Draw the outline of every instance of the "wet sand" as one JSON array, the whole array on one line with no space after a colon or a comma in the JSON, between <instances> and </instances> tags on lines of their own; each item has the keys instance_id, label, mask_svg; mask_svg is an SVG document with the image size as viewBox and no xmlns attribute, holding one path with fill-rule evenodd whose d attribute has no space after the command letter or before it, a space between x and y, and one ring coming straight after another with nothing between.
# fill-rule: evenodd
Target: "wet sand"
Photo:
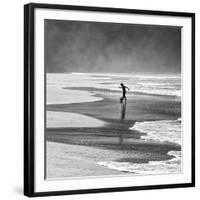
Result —
<instances>
[{"instance_id":1,"label":"wet sand","mask_svg":"<svg viewBox=\"0 0 200 200\"><path fill-rule=\"evenodd\" d=\"M130 129L136 121L140 121L170 119L176 119L180 117L181 109L180 101L175 97L168 97L151 95L133 94L128 96L125 120L120 120L120 106L119 101L120 93L106 91L90 88L82 88L82 90L93 92L95 92L97 97L103 98L103 100L94 102L80 103L49 105L46 107L47 111L66 112L76 113L95 118L106 123L106 125L97 127L73 127L47 128L46 133L46 140L48 141L47 150L47 178L63 178L83 176L90 176L127 174L127 172L122 172L98 165L97 162L108 161L115 161L141 163L146 163L149 161L157 161L170 159L172 156L166 154L170 151L182 149L179 145L171 143L163 143L141 140L140 136L144 134Z\"/></svg>"}]
</instances>

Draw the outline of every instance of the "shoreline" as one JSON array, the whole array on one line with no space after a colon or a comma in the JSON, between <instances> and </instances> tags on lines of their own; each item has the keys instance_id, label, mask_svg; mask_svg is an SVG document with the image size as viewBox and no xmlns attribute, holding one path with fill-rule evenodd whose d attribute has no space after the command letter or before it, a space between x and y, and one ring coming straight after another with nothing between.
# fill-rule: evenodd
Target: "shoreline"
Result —
<instances>
[{"instance_id":1,"label":"shoreline","mask_svg":"<svg viewBox=\"0 0 200 200\"><path fill-rule=\"evenodd\" d=\"M149 160L149 157L151 157L151 161L167 161L173 159L173 156L167 155L169 154L163 155L146 153L146 154L140 151L134 150L128 152L124 151L112 149L97 148L92 146L79 145L69 144L65 144L57 142L48 141L47 144L48 151L47 152L47 179L56 178L75 178L80 177L84 178L96 176L109 176L107 175L113 176L131 174L135 175L133 172L123 171L113 169L107 166L103 166L103 165L99 163L108 162L113 160L116 162L132 162L136 164L148 164ZM127 152L129 156L128 160L122 160L127 156Z\"/></svg>"},{"instance_id":2,"label":"shoreline","mask_svg":"<svg viewBox=\"0 0 200 200\"><path fill-rule=\"evenodd\" d=\"M122 174L127 173L112 169L108 173L108 167L101 168L97 167L97 163L103 161L131 162L134 163L147 163L151 161L163 161L172 159L174 155L168 155L168 152L173 151L181 151L181 146L179 145L166 143L160 143L156 141L146 141L140 138L143 135L147 135L134 130L129 130L136 122L145 121L164 120L168 119L171 120L180 117L179 101L174 101L174 98L169 98L147 95L138 95L128 96L127 112L125 120L120 120L120 114L119 101L116 101L116 95L112 96L104 93L101 91L97 91L94 96L102 99L99 101L76 103L60 104L47 105L46 107L47 111L69 113L67 112L75 113L106 122L103 126L91 127L78 127L46 128L46 137L47 143L55 143L65 147L70 155L74 153L77 155L74 159L74 169L70 169L70 174L65 174L64 171L68 170L68 166L57 169L57 166L53 171L46 173L48 178L48 173L56 178L61 177L69 177L74 174L76 175L77 167L80 171L80 175L84 176L88 174L95 176L95 172L94 168L98 168L98 174L96 171L96 175L111 173ZM49 155L53 155L56 157L52 148L47 146L47 160L49 159ZM81 169L79 166L88 166L87 169ZM47 162L51 167L53 164L53 158L51 162ZM77 161L77 157L81 158L81 154L84 159ZM73 152L70 152L69 145L74 150ZM62 159L56 162L62 165ZM93 157L94 151L98 158ZM69 160L67 154L64 160ZM88 152L85 152L85 148L89 148ZM66 152L59 152L64 156ZM61 174L56 173L56 169ZM109 157L109 160L104 159Z\"/></svg>"}]
</instances>

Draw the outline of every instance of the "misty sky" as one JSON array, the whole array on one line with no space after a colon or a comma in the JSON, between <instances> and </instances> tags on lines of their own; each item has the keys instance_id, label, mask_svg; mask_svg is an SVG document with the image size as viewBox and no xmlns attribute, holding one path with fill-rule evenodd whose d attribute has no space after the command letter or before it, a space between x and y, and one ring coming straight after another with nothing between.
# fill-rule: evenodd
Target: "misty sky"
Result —
<instances>
[{"instance_id":1,"label":"misty sky","mask_svg":"<svg viewBox=\"0 0 200 200\"><path fill-rule=\"evenodd\" d=\"M117 72L146 72L169 73L175 73L180 72L181 68L181 27L175 27L160 26L146 25L121 24L113 23L87 22L56 20L45 20L45 62L46 72Z\"/></svg>"}]
</instances>

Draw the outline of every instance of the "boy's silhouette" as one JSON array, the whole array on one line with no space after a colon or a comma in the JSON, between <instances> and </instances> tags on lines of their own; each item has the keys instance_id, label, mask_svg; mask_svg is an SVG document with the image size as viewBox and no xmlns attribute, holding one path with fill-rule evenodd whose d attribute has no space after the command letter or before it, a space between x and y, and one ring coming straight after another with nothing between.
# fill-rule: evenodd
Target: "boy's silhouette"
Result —
<instances>
[{"instance_id":1,"label":"boy's silhouette","mask_svg":"<svg viewBox=\"0 0 200 200\"><path fill-rule=\"evenodd\" d=\"M120 103L122 103L125 98L125 102L127 100L126 95L126 89L130 90L129 89L129 88L122 83L119 85L121 85L120 88L122 88L122 97L120 99Z\"/></svg>"}]
</instances>

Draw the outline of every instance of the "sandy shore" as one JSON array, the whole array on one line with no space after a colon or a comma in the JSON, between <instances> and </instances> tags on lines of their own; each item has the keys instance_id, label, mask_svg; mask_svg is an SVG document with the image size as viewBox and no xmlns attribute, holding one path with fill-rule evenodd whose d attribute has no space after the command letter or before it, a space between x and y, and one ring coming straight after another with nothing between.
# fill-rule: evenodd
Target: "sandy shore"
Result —
<instances>
[{"instance_id":1,"label":"sandy shore","mask_svg":"<svg viewBox=\"0 0 200 200\"><path fill-rule=\"evenodd\" d=\"M140 133L134 130L128 130L136 121L170 119L177 119L180 115L180 102L175 98L167 98L162 96L140 95L133 95L129 96L127 104L127 111L125 120L120 120L120 108L119 101L115 101L118 96L117 92L113 94L103 91L96 91L97 97L99 98L103 98L103 100L94 102L48 105L46 110L53 112L66 112L77 113L85 116L94 118L93 127L89 126L92 123L88 121L88 126L81 127L75 126L73 127L47 128L46 132L47 148L47 178L59 178L85 176L92 176L120 174L125 174L128 172L121 172L117 170L113 170L97 164L98 162L107 161L132 162L137 163L146 163L150 161L159 161L169 159L173 157L167 154L170 151L182 150L179 145L141 140L140 137L144 133ZM107 124L95 124L98 120ZM93 91L89 88L84 89L88 91Z\"/></svg>"},{"instance_id":2,"label":"sandy shore","mask_svg":"<svg viewBox=\"0 0 200 200\"><path fill-rule=\"evenodd\" d=\"M116 175L125 175L129 172L114 170L109 168L98 164L98 162L108 162L113 160L123 162L146 163L149 161L155 161L166 160L172 158L172 157L166 154L167 151L162 152L154 151L154 148L151 148L152 144L149 146L143 142L135 140L135 145L132 141L132 145L135 147L131 149L121 147L116 149L114 148L103 148L81 145L75 145L63 143L55 142L47 142L47 178L67 178L82 177L93 176ZM145 150L145 146L148 147L149 151Z\"/></svg>"},{"instance_id":3,"label":"sandy shore","mask_svg":"<svg viewBox=\"0 0 200 200\"><path fill-rule=\"evenodd\" d=\"M123 172L119 172L115 170L110 169L106 167L98 165L98 161L103 159L106 160L110 160L110 159L122 157L122 154L115 151L108 150L98 149L91 147L84 146L78 145L80 146L74 145L57 143L53 142L47 142L47 150L48 148L47 155L47 176L48 178L81 177L105 175L111 175L124 174Z\"/></svg>"},{"instance_id":4,"label":"sandy shore","mask_svg":"<svg viewBox=\"0 0 200 200\"><path fill-rule=\"evenodd\" d=\"M47 111L47 128L52 128L73 127L98 127L105 126L106 124L104 121L90 117L83 115L75 113L63 112Z\"/></svg>"}]
</instances>

